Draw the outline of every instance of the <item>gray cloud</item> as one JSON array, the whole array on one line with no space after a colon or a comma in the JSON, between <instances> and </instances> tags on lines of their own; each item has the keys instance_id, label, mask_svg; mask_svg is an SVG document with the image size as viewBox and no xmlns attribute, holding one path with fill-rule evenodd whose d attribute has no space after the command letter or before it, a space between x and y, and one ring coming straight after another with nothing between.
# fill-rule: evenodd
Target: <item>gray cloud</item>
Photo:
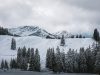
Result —
<instances>
[{"instance_id":1,"label":"gray cloud","mask_svg":"<svg viewBox=\"0 0 100 75\"><path fill-rule=\"evenodd\" d=\"M99 27L100 21L100 9L99 4L100 6L100 0L0 0L0 24L5 27L13 27L25 25L36 25L42 27L40 28L45 28L47 30L51 32L61 31L62 30L66 30L70 32L89 32L93 30L94 28Z\"/></svg>"}]
</instances>

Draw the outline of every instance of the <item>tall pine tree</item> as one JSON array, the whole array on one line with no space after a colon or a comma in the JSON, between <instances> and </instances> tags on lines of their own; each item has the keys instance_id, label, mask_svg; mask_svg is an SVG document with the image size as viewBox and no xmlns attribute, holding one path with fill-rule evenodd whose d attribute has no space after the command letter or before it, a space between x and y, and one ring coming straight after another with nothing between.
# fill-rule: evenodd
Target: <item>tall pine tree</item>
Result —
<instances>
[{"instance_id":1,"label":"tall pine tree","mask_svg":"<svg viewBox=\"0 0 100 75\"><path fill-rule=\"evenodd\" d=\"M35 66L34 64L34 70L36 71L40 71L40 67L41 69L40 64L40 57L38 49L36 49L34 57L35 61L34 59Z\"/></svg>"},{"instance_id":2,"label":"tall pine tree","mask_svg":"<svg viewBox=\"0 0 100 75\"><path fill-rule=\"evenodd\" d=\"M34 56L34 48L31 48L30 58L29 65L29 69L30 71L34 71L34 64L35 66L34 62L35 64L34 59L35 61Z\"/></svg>"},{"instance_id":3,"label":"tall pine tree","mask_svg":"<svg viewBox=\"0 0 100 75\"><path fill-rule=\"evenodd\" d=\"M18 68L21 68L22 60L22 50L19 46L17 53L17 62Z\"/></svg>"},{"instance_id":4,"label":"tall pine tree","mask_svg":"<svg viewBox=\"0 0 100 75\"><path fill-rule=\"evenodd\" d=\"M99 41L100 40L99 33L97 29L95 29L93 35L93 37L95 41Z\"/></svg>"},{"instance_id":5,"label":"tall pine tree","mask_svg":"<svg viewBox=\"0 0 100 75\"><path fill-rule=\"evenodd\" d=\"M96 56L95 68L95 72L98 73L99 73L99 75L100 75L100 55L100 51L99 51Z\"/></svg>"},{"instance_id":6,"label":"tall pine tree","mask_svg":"<svg viewBox=\"0 0 100 75\"><path fill-rule=\"evenodd\" d=\"M5 65L4 60L2 60L1 65L1 69L3 70Z\"/></svg>"}]
</instances>

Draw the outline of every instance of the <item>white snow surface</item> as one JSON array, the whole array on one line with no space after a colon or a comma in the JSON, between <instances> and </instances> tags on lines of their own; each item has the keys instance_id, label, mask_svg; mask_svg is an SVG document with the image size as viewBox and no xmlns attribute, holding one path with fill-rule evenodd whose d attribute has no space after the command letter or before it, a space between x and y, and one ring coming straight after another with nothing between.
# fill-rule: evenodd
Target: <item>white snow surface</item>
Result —
<instances>
[{"instance_id":1,"label":"white snow surface","mask_svg":"<svg viewBox=\"0 0 100 75\"><path fill-rule=\"evenodd\" d=\"M54 48L56 49L58 45L62 51L64 48L64 50L66 53L69 49L70 48L74 49L77 50L75 49L79 50L81 46L82 47L86 48L90 46L89 45L91 46L93 43L94 42L93 39L89 38L72 38L74 39L70 38L67 38L66 41L66 46L62 47L60 45L60 40L58 39L47 39L35 36L30 36L18 37L14 37L16 40L17 48L16 50L12 50L10 49L11 45L11 40L13 36L1 35L0 36L0 61L3 59L9 60L9 62L11 58L16 58L17 52L18 47L22 47L26 46L26 48L34 48L34 49L38 48L39 50L40 55L41 59L41 68L45 68L45 61L46 53L48 48Z\"/></svg>"},{"instance_id":2,"label":"white snow surface","mask_svg":"<svg viewBox=\"0 0 100 75\"><path fill-rule=\"evenodd\" d=\"M95 74L83 73L63 73L57 74L50 72L38 72L30 71L26 71L14 70L9 70L5 72L4 71L0 71L0 75L97 75L99 74Z\"/></svg>"}]
</instances>

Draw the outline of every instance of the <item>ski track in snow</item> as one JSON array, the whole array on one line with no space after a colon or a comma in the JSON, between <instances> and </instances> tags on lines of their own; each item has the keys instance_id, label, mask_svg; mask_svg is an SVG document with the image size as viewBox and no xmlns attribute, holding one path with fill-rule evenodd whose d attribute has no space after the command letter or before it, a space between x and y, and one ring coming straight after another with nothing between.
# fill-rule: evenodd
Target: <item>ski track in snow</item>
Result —
<instances>
[{"instance_id":1,"label":"ski track in snow","mask_svg":"<svg viewBox=\"0 0 100 75\"><path fill-rule=\"evenodd\" d=\"M17 49L19 48L17 47L22 47L26 46L26 48L34 48L34 49L38 48L39 50L40 55L41 59L41 67L44 68L45 68L45 59L46 53L48 48L52 48L56 49L57 46L59 46L61 50L65 49L64 50L66 53L69 49L70 48L77 50L76 49L79 51L80 47L84 47L85 48L89 47L89 45L92 45L94 41L90 38L72 38L74 39L70 38L67 38L66 41L66 46L62 47L60 45L60 40L58 39L46 39L41 37L33 36L26 36L24 37L13 37L16 39ZM11 42L12 36L2 35L0 35L0 61L3 59L5 59L9 61L10 61L11 58L16 58L17 52L17 50L12 50L10 49L11 45Z\"/></svg>"}]
</instances>

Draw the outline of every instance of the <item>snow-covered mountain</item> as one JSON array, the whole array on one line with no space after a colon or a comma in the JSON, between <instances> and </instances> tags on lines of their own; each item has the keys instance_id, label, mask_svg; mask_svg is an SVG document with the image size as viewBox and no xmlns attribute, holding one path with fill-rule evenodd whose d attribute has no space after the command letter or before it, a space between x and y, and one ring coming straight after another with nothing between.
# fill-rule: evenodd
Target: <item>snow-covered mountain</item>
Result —
<instances>
[{"instance_id":1,"label":"snow-covered mountain","mask_svg":"<svg viewBox=\"0 0 100 75\"><path fill-rule=\"evenodd\" d=\"M46 30L40 28L36 26L21 26L23 27L13 28L9 29L9 31L12 35L13 34L20 36L33 36L46 37L48 36L54 38L54 36L46 31Z\"/></svg>"},{"instance_id":2,"label":"snow-covered mountain","mask_svg":"<svg viewBox=\"0 0 100 75\"><path fill-rule=\"evenodd\" d=\"M65 38L69 38L73 36L77 37L75 36L77 35L81 35L79 34L73 34L68 32L64 30L65 31L61 31L56 33L52 33L52 34L48 32L44 29L40 28L36 26L23 26L16 28L12 28L8 29L10 33L15 35L22 36L37 36L45 38L50 38L57 39L62 37L63 34ZM92 35L85 33L80 34L86 37L86 38L90 38L91 36Z\"/></svg>"},{"instance_id":3,"label":"snow-covered mountain","mask_svg":"<svg viewBox=\"0 0 100 75\"><path fill-rule=\"evenodd\" d=\"M65 38L68 38L72 36L72 34L67 32L68 31L60 31L62 32L57 32L52 35L54 35L59 38L63 37L62 36L63 34Z\"/></svg>"},{"instance_id":4,"label":"snow-covered mountain","mask_svg":"<svg viewBox=\"0 0 100 75\"><path fill-rule=\"evenodd\" d=\"M71 34L66 31L63 31L55 33L52 34L43 29L40 28L36 26L20 26L22 27L14 28L10 28L9 31L12 35L13 34L20 36L36 36L43 37L47 38L45 37L49 38L53 38L53 39L57 38L61 38L63 34L65 37L66 38L67 38L71 36Z\"/></svg>"}]
</instances>

